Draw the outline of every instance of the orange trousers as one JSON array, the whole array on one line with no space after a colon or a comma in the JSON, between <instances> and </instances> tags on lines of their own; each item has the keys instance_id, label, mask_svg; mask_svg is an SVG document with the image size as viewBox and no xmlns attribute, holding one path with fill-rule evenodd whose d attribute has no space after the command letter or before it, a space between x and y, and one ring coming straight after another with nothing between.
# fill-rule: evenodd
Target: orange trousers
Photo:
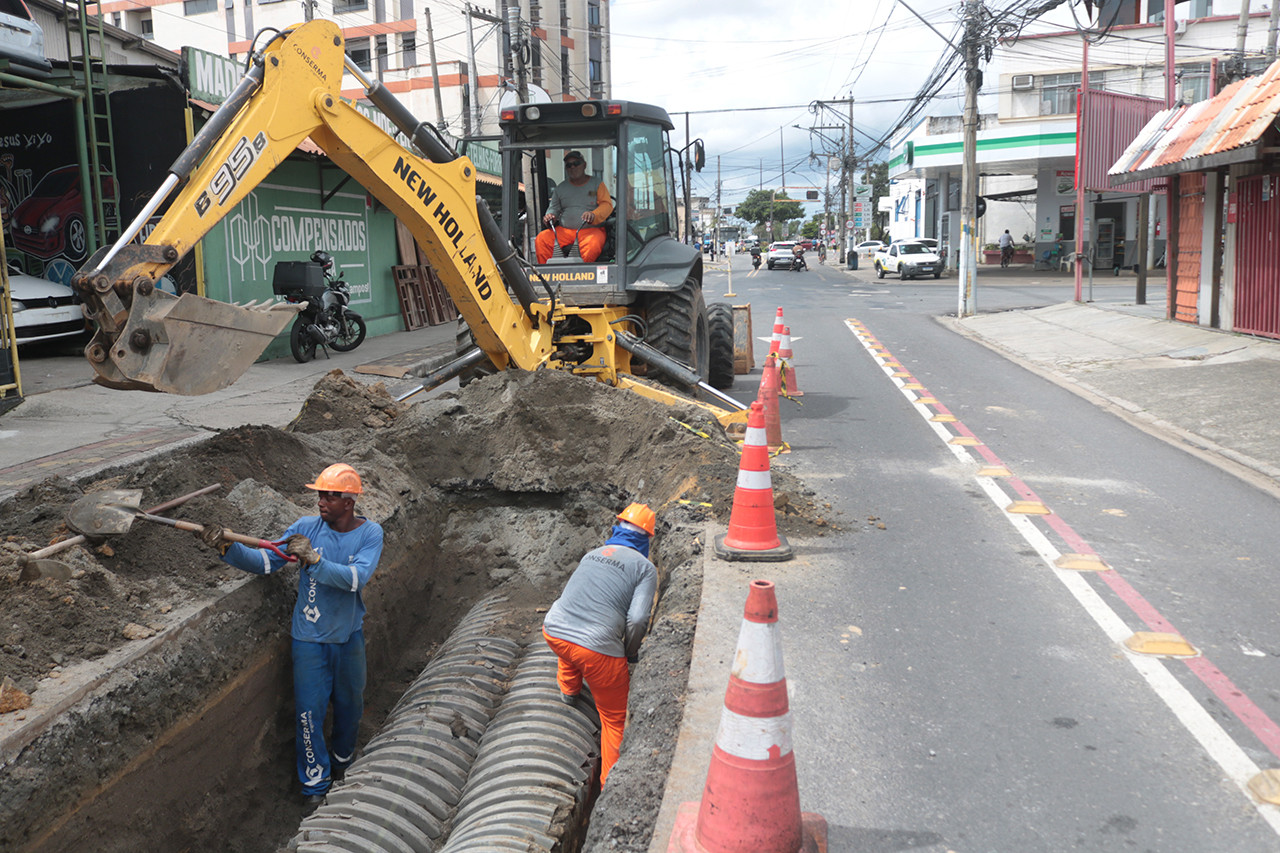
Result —
<instances>
[{"instance_id":1,"label":"orange trousers","mask_svg":"<svg viewBox=\"0 0 1280 853\"><path fill-rule=\"evenodd\" d=\"M553 234L551 229L542 229L536 239L536 254L539 265L547 263L557 246L561 247L571 245L577 234L581 261L592 262L598 258L603 248L605 240L604 228L595 227L585 227L579 230L562 227L556 227Z\"/></svg>"},{"instance_id":2,"label":"orange trousers","mask_svg":"<svg viewBox=\"0 0 1280 853\"><path fill-rule=\"evenodd\" d=\"M558 657L557 680L561 692L568 695L577 695L580 691L584 678L591 692L601 723L601 786L605 784L610 770L618 758L626 720L629 686L629 672L626 659L608 656L567 641L550 636L543 631L543 637Z\"/></svg>"}]
</instances>

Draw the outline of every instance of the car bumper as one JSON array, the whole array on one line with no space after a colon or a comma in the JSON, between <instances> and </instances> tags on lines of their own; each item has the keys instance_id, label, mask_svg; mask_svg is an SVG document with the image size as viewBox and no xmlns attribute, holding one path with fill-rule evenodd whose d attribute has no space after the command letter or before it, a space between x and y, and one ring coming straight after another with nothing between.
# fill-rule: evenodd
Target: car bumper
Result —
<instances>
[{"instance_id":1,"label":"car bumper","mask_svg":"<svg viewBox=\"0 0 1280 853\"><path fill-rule=\"evenodd\" d=\"M28 309L14 314L14 336L19 345L79 335L85 331L85 319L80 305L63 307Z\"/></svg>"}]
</instances>

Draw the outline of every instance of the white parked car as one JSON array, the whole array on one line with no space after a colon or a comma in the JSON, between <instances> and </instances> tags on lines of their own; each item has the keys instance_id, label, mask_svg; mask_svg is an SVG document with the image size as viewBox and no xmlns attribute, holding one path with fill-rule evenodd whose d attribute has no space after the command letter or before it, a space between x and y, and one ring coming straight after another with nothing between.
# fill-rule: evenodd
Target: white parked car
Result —
<instances>
[{"instance_id":1,"label":"white parked car","mask_svg":"<svg viewBox=\"0 0 1280 853\"><path fill-rule=\"evenodd\" d=\"M80 299L70 287L41 278L24 274L15 266L11 264L8 275L12 300L15 339L20 346L42 341L78 337L86 331L86 323Z\"/></svg>"},{"instance_id":2,"label":"white parked car","mask_svg":"<svg viewBox=\"0 0 1280 853\"><path fill-rule=\"evenodd\" d=\"M883 279L887 273L899 274L901 280L907 280L922 276L929 275L936 279L940 277L942 270L942 261L935 251L921 242L894 242L876 253L873 263L878 278Z\"/></svg>"},{"instance_id":3,"label":"white parked car","mask_svg":"<svg viewBox=\"0 0 1280 853\"><path fill-rule=\"evenodd\" d=\"M885 247L884 242L877 240L868 240L860 243L855 246L855 250L859 255L870 256Z\"/></svg>"}]
</instances>

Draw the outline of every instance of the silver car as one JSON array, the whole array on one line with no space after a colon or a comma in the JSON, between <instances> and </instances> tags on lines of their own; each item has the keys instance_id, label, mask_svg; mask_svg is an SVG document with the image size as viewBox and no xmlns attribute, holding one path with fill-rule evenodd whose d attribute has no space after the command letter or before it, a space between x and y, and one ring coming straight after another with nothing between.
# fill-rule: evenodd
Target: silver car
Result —
<instances>
[{"instance_id":1,"label":"silver car","mask_svg":"<svg viewBox=\"0 0 1280 853\"><path fill-rule=\"evenodd\" d=\"M82 335L87 328L80 299L70 287L44 279L24 274L11 263L9 271L9 281L12 300L15 339L20 346L61 338L72 338Z\"/></svg>"},{"instance_id":2,"label":"silver car","mask_svg":"<svg viewBox=\"0 0 1280 853\"><path fill-rule=\"evenodd\" d=\"M43 32L23 0L0 0L0 57L10 60L10 70L35 76L47 76L51 71L51 65L45 56Z\"/></svg>"}]
</instances>

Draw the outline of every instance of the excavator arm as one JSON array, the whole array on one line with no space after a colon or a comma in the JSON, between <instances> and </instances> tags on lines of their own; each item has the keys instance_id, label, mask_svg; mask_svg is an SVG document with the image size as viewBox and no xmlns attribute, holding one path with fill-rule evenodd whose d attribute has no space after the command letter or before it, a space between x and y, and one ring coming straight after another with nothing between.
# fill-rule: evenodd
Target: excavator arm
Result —
<instances>
[{"instance_id":1,"label":"excavator arm","mask_svg":"<svg viewBox=\"0 0 1280 853\"><path fill-rule=\"evenodd\" d=\"M490 217L476 202L474 165L423 134L397 100L370 81L371 97L432 159L411 152L339 96L346 61L340 29L333 22L317 19L284 32L254 56L247 76L170 169L168 178L115 245L99 250L72 279L99 329L85 351L100 384L118 388L200 395L226 386L240 376L293 316L292 307L278 304L242 307L187 294L176 297L157 289L155 283L308 137L402 220L424 249L480 346L496 366L532 369L547 362L552 352L552 324ZM180 189L144 244L130 242L175 188ZM508 294L509 283L519 299L519 305Z\"/></svg>"}]
</instances>

